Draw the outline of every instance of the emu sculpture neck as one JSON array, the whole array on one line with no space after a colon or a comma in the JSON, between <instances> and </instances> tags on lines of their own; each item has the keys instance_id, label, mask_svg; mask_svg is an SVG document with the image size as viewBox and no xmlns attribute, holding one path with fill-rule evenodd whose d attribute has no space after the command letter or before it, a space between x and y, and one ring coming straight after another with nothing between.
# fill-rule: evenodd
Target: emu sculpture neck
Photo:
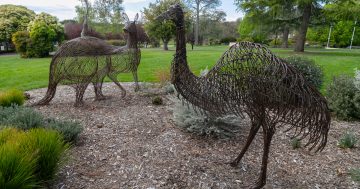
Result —
<instances>
[{"instance_id":1,"label":"emu sculpture neck","mask_svg":"<svg viewBox=\"0 0 360 189\"><path fill-rule=\"evenodd\" d=\"M174 85L175 85L188 82L185 80L196 79L193 77L196 77L190 70L187 63L186 46L185 33L184 14L183 12L180 8L177 13L176 31L176 54L173 62L172 69L172 81ZM180 80L182 80L180 82L176 82ZM182 86L177 86L180 87Z\"/></svg>"}]
</instances>

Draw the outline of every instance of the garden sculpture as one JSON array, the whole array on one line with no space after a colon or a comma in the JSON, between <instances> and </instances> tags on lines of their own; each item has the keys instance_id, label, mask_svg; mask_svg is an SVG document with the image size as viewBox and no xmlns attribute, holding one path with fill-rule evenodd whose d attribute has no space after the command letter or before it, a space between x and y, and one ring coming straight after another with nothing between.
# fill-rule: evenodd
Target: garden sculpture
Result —
<instances>
[{"instance_id":1,"label":"garden sculpture","mask_svg":"<svg viewBox=\"0 0 360 189\"><path fill-rule=\"evenodd\" d=\"M184 101L196 107L203 112L217 116L229 114L234 114L242 117L247 114L251 122L251 128L245 145L236 159L231 162L231 166L237 166L261 127L263 134L263 152L260 176L253 188L260 188L265 185L269 150L272 138L277 128L282 126L287 127L287 131L292 130L294 133L293 137L297 137L308 140L305 146L316 152L323 149L326 145L328 132L330 124L330 115L326 100L317 90L305 80L302 74L270 52L267 48L255 43L243 42L238 43L225 52L217 63L205 76L197 77L191 72L187 63L184 18L184 14L180 5L174 5L156 19L161 20L169 19L175 23L177 32L176 37L176 51L171 70L172 76L171 81Z\"/></svg>"},{"instance_id":2,"label":"garden sculpture","mask_svg":"<svg viewBox=\"0 0 360 189\"><path fill-rule=\"evenodd\" d=\"M123 13L123 18L126 22L124 29L124 32L128 34L128 37L126 46L118 47L107 44L104 40L89 36L87 36L88 26L87 22L88 10L88 2L85 1L87 11L83 26L84 26L80 37L74 39L66 42L59 48L53 57L50 66L49 82L47 92L44 98L34 105L45 105L49 103L55 95L57 84L61 83L73 86L76 92L76 99L75 106L81 106L83 103L83 96L88 84L93 83L96 97L96 100L102 100L106 98L102 93L102 86L104 78L107 76L121 89L123 98L126 94L126 91L120 84L117 79L117 75L120 73L132 72L135 83L135 92L139 89L137 74L137 69L140 62L141 53L137 45L137 35L136 22L138 18L138 13L135 17L134 21L130 21L127 15Z\"/></svg>"}]
</instances>

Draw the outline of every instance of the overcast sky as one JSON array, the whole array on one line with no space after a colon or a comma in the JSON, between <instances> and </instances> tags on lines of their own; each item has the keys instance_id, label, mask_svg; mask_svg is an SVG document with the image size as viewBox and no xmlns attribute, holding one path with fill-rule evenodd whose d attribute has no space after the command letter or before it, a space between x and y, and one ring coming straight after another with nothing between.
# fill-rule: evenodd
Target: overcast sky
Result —
<instances>
[{"instance_id":1,"label":"overcast sky","mask_svg":"<svg viewBox=\"0 0 360 189\"><path fill-rule=\"evenodd\" d=\"M35 11L36 13L45 12L58 17L61 20L68 19L72 19L76 17L75 8L76 5L80 5L80 0L0 0L0 4L13 4L26 6L30 9ZM155 0L124 0L123 4L125 11L129 16L131 20L136 13L143 9L143 7L147 7L150 2L155 2ZM222 5L218 8L226 12L228 21L234 21L238 18L242 16L242 13L236 12L236 8L233 4L233 0L222 0Z\"/></svg>"}]
</instances>

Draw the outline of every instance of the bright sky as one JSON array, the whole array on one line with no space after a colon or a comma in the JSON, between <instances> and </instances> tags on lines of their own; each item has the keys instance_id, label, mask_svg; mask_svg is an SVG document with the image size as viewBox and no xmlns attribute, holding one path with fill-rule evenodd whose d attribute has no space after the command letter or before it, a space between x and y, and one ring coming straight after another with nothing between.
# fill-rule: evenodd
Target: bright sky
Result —
<instances>
[{"instance_id":1,"label":"bright sky","mask_svg":"<svg viewBox=\"0 0 360 189\"><path fill-rule=\"evenodd\" d=\"M81 4L79 0L0 0L0 4L13 4L26 6L30 9L35 11L36 13L45 12L58 17L61 20L68 19L72 19L76 17L75 6ZM150 2L155 2L155 0L124 0L123 4L125 11L129 16L130 20L134 17L137 12L140 14L140 10L143 10L143 7L147 7ZM233 0L222 0L222 4L219 9L223 10L227 15L227 21L234 21L238 18L242 16L242 13L236 12L236 8L233 4Z\"/></svg>"}]
</instances>

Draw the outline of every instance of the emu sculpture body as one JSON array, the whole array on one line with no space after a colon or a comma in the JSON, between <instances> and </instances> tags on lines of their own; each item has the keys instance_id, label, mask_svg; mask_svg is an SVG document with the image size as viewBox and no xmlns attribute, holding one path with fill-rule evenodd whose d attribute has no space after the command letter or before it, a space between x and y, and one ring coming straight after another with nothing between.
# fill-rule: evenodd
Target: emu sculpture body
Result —
<instances>
[{"instance_id":1,"label":"emu sculpture body","mask_svg":"<svg viewBox=\"0 0 360 189\"><path fill-rule=\"evenodd\" d=\"M135 23L139 15L137 14L134 21L130 21L126 14L123 14L123 18L126 22L124 29L124 32L128 34L128 37L126 46L120 47L109 45L103 40L93 37L87 35L88 28L87 25L87 16L85 17L83 30L80 37L71 40L63 44L55 54L52 59L50 66L49 81L47 92L44 98L34 105L46 105L51 101L55 94L57 85L60 83L70 85L74 87L76 92L76 99L75 106L81 106L83 103L82 99L87 86L93 82L96 100L101 100L106 98L102 93L102 86L104 78L108 76L122 91L123 98L126 94L125 89L121 86L117 79L117 75L120 73L132 72L135 83L135 92L139 89L137 74L137 69L140 62L141 53L137 45L137 32ZM88 2L85 0L86 6L88 12Z\"/></svg>"},{"instance_id":2,"label":"emu sculpture body","mask_svg":"<svg viewBox=\"0 0 360 189\"><path fill-rule=\"evenodd\" d=\"M168 19L173 21L177 27L176 42L176 53L172 65L172 82L185 101L206 112L215 115L234 114L240 116L247 114L251 121L251 128L246 142L237 158L230 165L237 166L258 132L262 127L263 143L263 152L260 176L253 188L262 188L266 183L266 177L268 156L273 135L278 127L285 126L294 132L294 137L308 140L305 146L312 150L319 151L325 147L330 123L330 115L325 98L311 85L305 79L298 71L274 55L266 48L258 44L247 42L241 42L233 46L226 52L222 56L206 76L198 77L191 72L187 63L184 21L184 14L180 5L174 5L166 12L160 15L157 19L161 20Z\"/></svg>"}]
</instances>

